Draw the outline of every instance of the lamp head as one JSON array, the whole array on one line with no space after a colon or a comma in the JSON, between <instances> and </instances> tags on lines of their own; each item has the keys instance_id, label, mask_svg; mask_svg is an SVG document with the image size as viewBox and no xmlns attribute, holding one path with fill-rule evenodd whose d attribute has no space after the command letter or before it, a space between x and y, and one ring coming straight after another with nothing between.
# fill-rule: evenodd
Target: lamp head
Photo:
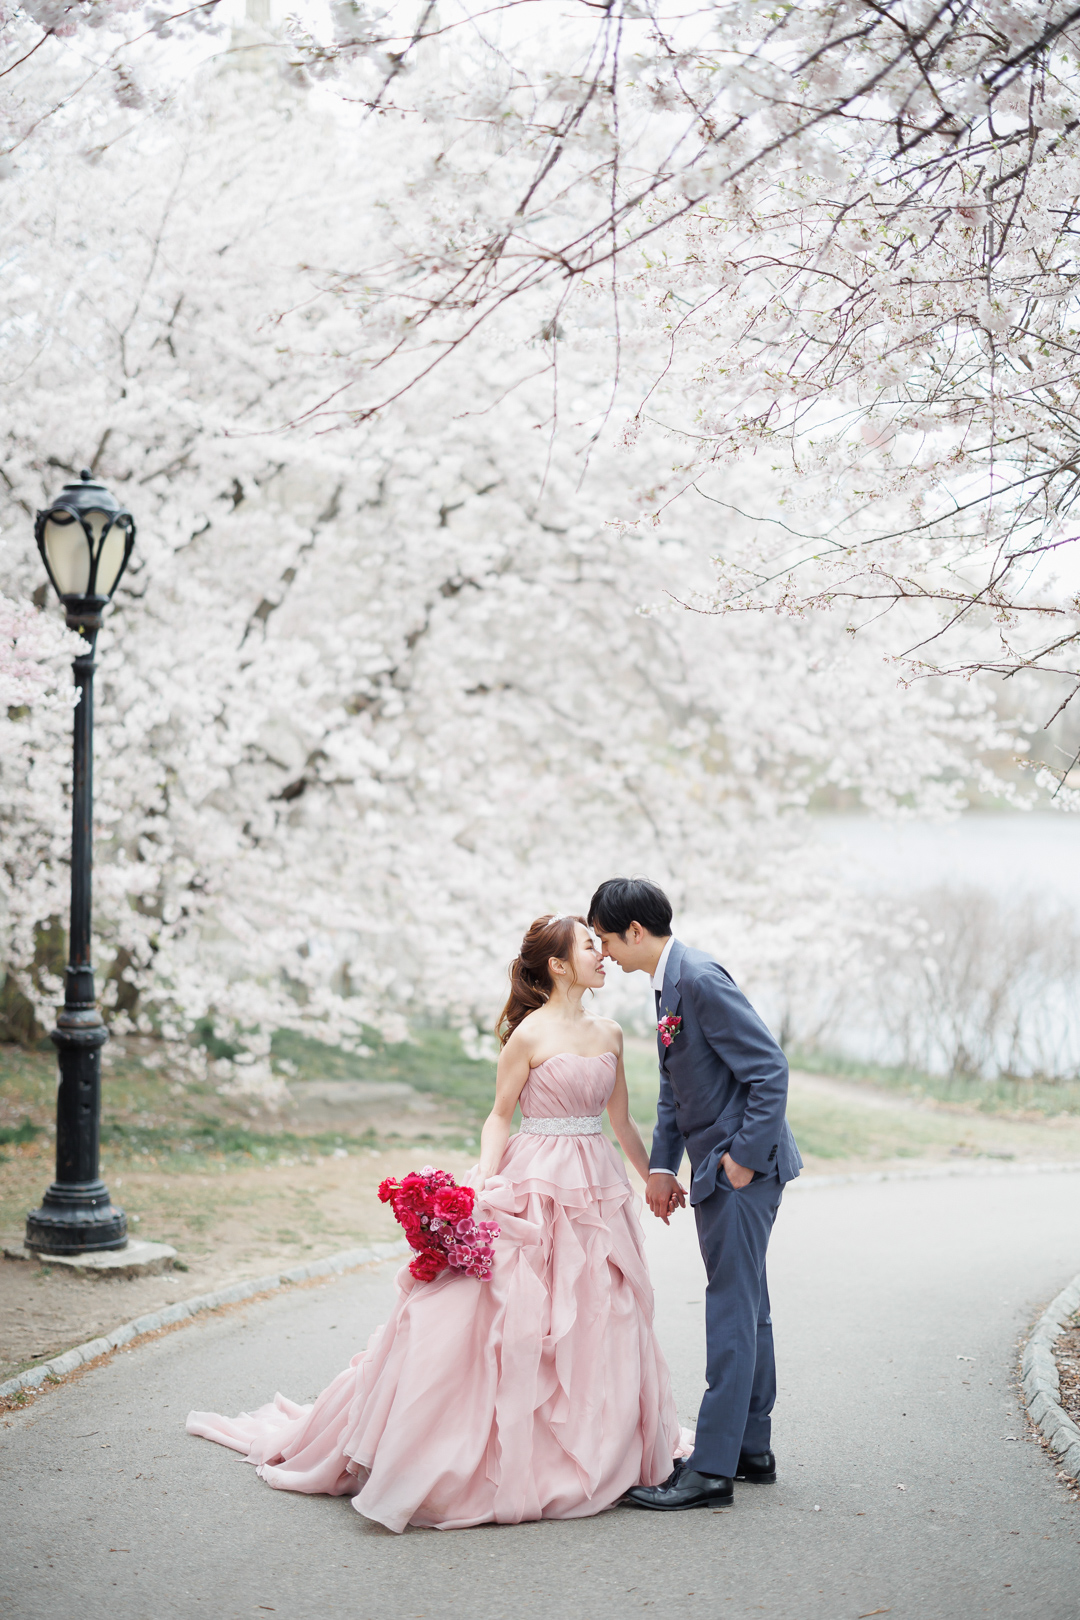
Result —
<instances>
[{"instance_id":1,"label":"lamp head","mask_svg":"<svg viewBox=\"0 0 1080 1620\"><path fill-rule=\"evenodd\" d=\"M69 627L90 630L100 629L102 612L111 599L126 566L134 543L136 530L134 520L102 483L84 468L78 481L66 484L56 502L36 514L35 535L48 575L65 609Z\"/></svg>"}]
</instances>

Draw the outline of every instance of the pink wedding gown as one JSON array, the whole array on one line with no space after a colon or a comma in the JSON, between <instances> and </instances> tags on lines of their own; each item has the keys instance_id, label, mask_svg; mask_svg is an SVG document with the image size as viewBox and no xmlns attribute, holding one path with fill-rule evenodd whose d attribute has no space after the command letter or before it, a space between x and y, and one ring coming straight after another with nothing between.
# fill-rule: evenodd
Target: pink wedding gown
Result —
<instances>
[{"instance_id":1,"label":"pink wedding gown","mask_svg":"<svg viewBox=\"0 0 1080 1620\"><path fill-rule=\"evenodd\" d=\"M520 1097L523 1131L510 1139L499 1170L477 1199L477 1214L501 1224L492 1275L486 1282L445 1271L432 1282L415 1282L404 1267L396 1279L399 1295L388 1320L310 1407L283 1398L234 1419L192 1411L187 1430L242 1452L267 1483L278 1489L351 1496L356 1510L397 1532L409 1525L445 1528L593 1515L614 1504L632 1485L660 1483L687 1448L680 1434L666 1363L652 1330L653 1296L632 1194L620 1157L603 1134L563 1134L594 1129L615 1081L616 1058L565 1054L534 1067ZM530 1120L556 1133L528 1134Z\"/></svg>"}]
</instances>

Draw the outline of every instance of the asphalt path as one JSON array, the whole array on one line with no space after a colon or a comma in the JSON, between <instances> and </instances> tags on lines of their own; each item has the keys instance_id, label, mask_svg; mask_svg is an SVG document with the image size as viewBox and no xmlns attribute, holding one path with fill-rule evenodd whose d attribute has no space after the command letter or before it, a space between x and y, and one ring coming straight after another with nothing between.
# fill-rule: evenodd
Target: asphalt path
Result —
<instances>
[{"instance_id":1,"label":"asphalt path","mask_svg":"<svg viewBox=\"0 0 1080 1620\"><path fill-rule=\"evenodd\" d=\"M183 1433L189 1407L235 1412L282 1392L307 1401L338 1371L386 1313L394 1269L391 1265L215 1314L125 1353L4 1420L0 1433L0 1613L18 1620L161 1620L174 1616L376 1620L516 1620L529 1616L606 1620L666 1609L690 1620L769 1616L956 1620L983 1615L1075 1620L1080 1613L1080 1512L1027 1430L1014 1388L1017 1337L1080 1265L1080 1172L860 1183L788 1190L770 1254L780 1382L775 1432L781 1479L775 1487L738 1487L733 1509L661 1515L620 1507L590 1520L395 1535L358 1517L349 1502L270 1491L237 1455ZM682 1417L692 1420L701 1389L704 1284L691 1221L684 1216L667 1229L648 1223L660 1334L669 1358Z\"/></svg>"}]
</instances>

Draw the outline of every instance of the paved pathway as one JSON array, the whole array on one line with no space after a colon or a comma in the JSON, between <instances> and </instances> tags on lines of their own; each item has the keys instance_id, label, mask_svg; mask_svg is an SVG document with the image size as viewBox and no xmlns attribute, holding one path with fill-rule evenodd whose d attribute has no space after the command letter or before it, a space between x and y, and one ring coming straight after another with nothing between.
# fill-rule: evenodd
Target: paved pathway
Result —
<instances>
[{"instance_id":1,"label":"paved pathway","mask_svg":"<svg viewBox=\"0 0 1080 1620\"><path fill-rule=\"evenodd\" d=\"M336 1372L385 1313L393 1268L283 1295L192 1324L52 1392L0 1430L0 1613L16 1620L163 1620L175 1616L374 1620L612 1620L662 1610L693 1620L769 1616L837 1620L887 1612L898 1620L970 1620L983 1615L1075 1620L1080 1612L1080 1513L1027 1433L1011 1387L1016 1336L1080 1265L1080 1173L836 1185L789 1190L773 1242L772 1267L781 1391L775 1428L782 1478L777 1488L739 1488L733 1510L662 1516L621 1508L593 1520L396 1536L359 1519L348 1502L271 1492L236 1455L184 1436L181 1423L191 1405L235 1411L282 1391L307 1400ZM665 1230L649 1223L661 1329L683 1417L692 1417L701 1388L703 1281L689 1220Z\"/></svg>"}]
</instances>

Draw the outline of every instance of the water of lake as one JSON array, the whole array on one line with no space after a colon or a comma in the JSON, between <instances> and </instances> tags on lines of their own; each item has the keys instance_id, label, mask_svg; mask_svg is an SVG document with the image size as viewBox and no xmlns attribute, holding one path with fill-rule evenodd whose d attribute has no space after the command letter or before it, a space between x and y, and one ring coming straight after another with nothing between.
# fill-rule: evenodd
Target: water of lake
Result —
<instances>
[{"instance_id":1,"label":"water of lake","mask_svg":"<svg viewBox=\"0 0 1080 1620\"><path fill-rule=\"evenodd\" d=\"M841 875L861 889L905 893L940 885L986 887L1004 899L1028 893L1069 902L1080 912L1080 816L1053 812L974 813L944 823L879 821L866 816L840 814L815 818L816 834L837 855Z\"/></svg>"}]
</instances>

